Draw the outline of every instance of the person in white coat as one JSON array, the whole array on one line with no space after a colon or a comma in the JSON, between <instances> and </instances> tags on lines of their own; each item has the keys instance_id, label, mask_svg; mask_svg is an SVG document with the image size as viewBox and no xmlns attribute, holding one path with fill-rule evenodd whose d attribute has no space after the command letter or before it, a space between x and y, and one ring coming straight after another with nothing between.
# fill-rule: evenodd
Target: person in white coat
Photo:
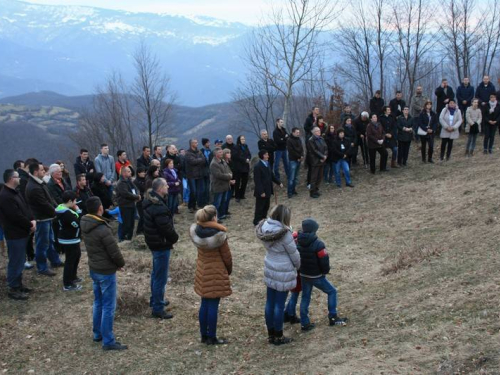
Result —
<instances>
[{"instance_id":1,"label":"person in white coat","mask_svg":"<svg viewBox=\"0 0 500 375\"><path fill-rule=\"evenodd\" d=\"M468 138L466 146L465 156L473 156L477 137L477 135L481 132L482 114L481 108L479 106L479 99L475 98L472 102L472 106L468 107L466 111L466 123L465 132L468 133Z\"/></svg>"},{"instance_id":2,"label":"person in white coat","mask_svg":"<svg viewBox=\"0 0 500 375\"><path fill-rule=\"evenodd\" d=\"M452 149L453 145L453 140L459 138L459 129L462 123L462 117L461 112L457 109L455 101L451 98L448 103L441 112L439 119L441 126L441 131L440 135L441 139L441 149L440 160L443 161L446 153L446 160L450 159Z\"/></svg>"}]
</instances>

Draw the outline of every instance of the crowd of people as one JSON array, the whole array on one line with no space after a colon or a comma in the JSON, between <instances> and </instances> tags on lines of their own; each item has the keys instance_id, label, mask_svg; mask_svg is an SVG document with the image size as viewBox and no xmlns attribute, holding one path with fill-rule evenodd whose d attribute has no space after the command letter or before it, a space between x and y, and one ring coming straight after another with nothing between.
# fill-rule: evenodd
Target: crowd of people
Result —
<instances>
[{"instance_id":1,"label":"crowd of people","mask_svg":"<svg viewBox=\"0 0 500 375\"><path fill-rule=\"evenodd\" d=\"M390 169L407 166L411 143L416 142L421 151L422 163L433 163L434 140L438 133L441 139L440 162L451 159L454 140L464 131L467 135L465 156L473 157L478 134L484 134L483 154L492 154L496 130L500 124L500 106L497 99L500 95L486 75L475 91L466 77L455 93L444 78L436 91L436 110L419 85L408 107L399 90L387 106L378 90L370 102L369 110L355 116L347 104L341 115L339 124L327 124L318 107L313 108L302 128L293 127L289 133L281 119L277 119L272 138L263 128L258 143L258 158L253 159L245 137L241 135L234 141L231 135L215 140L213 150L209 139L190 139L188 148L178 150L175 145L149 147L145 146L134 164L130 161L125 150L117 150L115 161L107 144L100 144L100 153L92 160L87 149L81 149L74 165L74 184L64 163L59 160L47 166L35 158L19 160L3 173L4 185L0 193L1 251L5 251L4 234L8 253L7 279L9 299L27 300L32 290L23 283L23 270L35 267L40 276L55 277L57 268L64 268L62 279L63 291L81 291L83 279L78 275L81 240L85 243L94 292L93 323L94 342L102 342L104 350L121 350L127 347L115 341L113 330L117 283L115 274L126 265L117 243L142 234L152 254L151 293L150 304L153 318L169 319L173 316L165 308L170 302L165 298L170 252L178 240L174 216L180 214L180 205L185 205L196 221L188 231L198 251L197 268L194 285L195 291L202 299L199 315L201 342L211 345L227 343L216 336L217 315L220 299L231 294L230 280L232 260L224 221L230 219L229 203L245 201L249 178L253 174L255 206L253 222L257 237L267 249L264 272L267 294L265 317L270 343L280 345L292 341L283 336L283 322L300 323L304 332L315 328L307 316L312 288L316 287L328 294L329 325L345 325L348 319L337 316L337 290L326 278L330 268L326 246L317 236L318 223L311 218L304 219L300 233L291 233L289 208L283 205L275 205L268 216L275 185L286 189L288 198L293 199L298 193L300 166L307 166L307 187L311 198L318 199L322 182L342 188L342 174L347 187L353 188L351 168L362 165L375 175L377 152L380 156L380 172L388 171L389 150L391 154ZM118 234L116 239L109 223L118 220ZM299 320L295 313L300 291L302 295ZM292 291L289 302L285 307L288 291Z\"/></svg>"}]
</instances>

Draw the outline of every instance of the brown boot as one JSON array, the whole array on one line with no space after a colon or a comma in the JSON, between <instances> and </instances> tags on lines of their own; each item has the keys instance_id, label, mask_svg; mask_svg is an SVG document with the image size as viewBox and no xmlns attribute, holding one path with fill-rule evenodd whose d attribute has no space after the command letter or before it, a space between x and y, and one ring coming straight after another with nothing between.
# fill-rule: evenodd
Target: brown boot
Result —
<instances>
[{"instance_id":1,"label":"brown boot","mask_svg":"<svg viewBox=\"0 0 500 375\"><path fill-rule=\"evenodd\" d=\"M397 165L396 161L395 160L391 160L391 168L399 168Z\"/></svg>"},{"instance_id":2,"label":"brown boot","mask_svg":"<svg viewBox=\"0 0 500 375\"><path fill-rule=\"evenodd\" d=\"M470 156L470 154L468 150L465 151L465 155L466 157Z\"/></svg>"}]
</instances>

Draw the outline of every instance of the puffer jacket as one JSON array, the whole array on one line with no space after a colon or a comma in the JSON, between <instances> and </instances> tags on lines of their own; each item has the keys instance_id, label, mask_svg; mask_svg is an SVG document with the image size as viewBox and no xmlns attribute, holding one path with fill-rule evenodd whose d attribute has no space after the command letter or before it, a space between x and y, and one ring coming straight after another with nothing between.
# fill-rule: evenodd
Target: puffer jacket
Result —
<instances>
[{"instance_id":1,"label":"puffer jacket","mask_svg":"<svg viewBox=\"0 0 500 375\"><path fill-rule=\"evenodd\" d=\"M214 222L206 222L191 225L190 230L190 236L194 244L198 249L198 254L194 289L196 293L203 298L219 298L226 297L232 294L229 276L232 272L232 258L227 239L227 229L223 226Z\"/></svg>"},{"instance_id":2,"label":"puffer jacket","mask_svg":"<svg viewBox=\"0 0 500 375\"><path fill-rule=\"evenodd\" d=\"M114 274L120 268L124 267L125 263L124 259L121 253L116 239L108 222L102 217L94 215L86 215L82 217L80 225L82 232L82 237L87 251L89 268L93 271L99 274L109 275Z\"/></svg>"},{"instance_id":3,"label":"puffer jacket","mask_svg":"<svg viewBox=\"0 0 500 375\"><path fill-rule=\"evenodd\" d=\"M150 189L146 192L143 204L144 231L145 241L151 251L171 250L179 237L174 227L173 218L172 214L168 208L166 200L161 197Z\"/></svg>"},{"instance_id":4,"label":"puffer jacket","mask_svg":"<svg viewBox=\"0 0 500 375\"><path fill-rule=\"evenodd\" d=\"M300 254L301 263L300 274L301 276L309 278L318 278L329 273L330 269L329 258L325 244L317 237L316 233L299 232L297 241L298 245L297 247Z\"/></svg>"},{"instance_id":5,"label":"puffer jacket","mask_svg":"<svg viewBox=\"0 0 500 375\"><path fill-rule=\"evenodd\" d=\"M453 123L450 123L450 112L448 107L445 107L442 111L439 118L440 123L442 127L441 129L440 138L444 138L457 139L459 138L459 129L462 123L462 116L460 110L457 108L455 109L453 119ZM449 126L453 127L454 130L450 132L444 128Z\"/></svg>"},{"instance_id":6,"label":"puffer jacket","mask_svg":"<svg viewBox=\"0 0 500 375\"><path fill-rule=\"evenodd\" d=\"M268 287L278 291L288 291L296 287L296 283L297 271L300 267L300 256L295 243L291 230L278 221L269 218L260 222L256 229L257 238L262 241L267 251L264 263L264 279L265 283Z\"/></svg>"}]
</instances>

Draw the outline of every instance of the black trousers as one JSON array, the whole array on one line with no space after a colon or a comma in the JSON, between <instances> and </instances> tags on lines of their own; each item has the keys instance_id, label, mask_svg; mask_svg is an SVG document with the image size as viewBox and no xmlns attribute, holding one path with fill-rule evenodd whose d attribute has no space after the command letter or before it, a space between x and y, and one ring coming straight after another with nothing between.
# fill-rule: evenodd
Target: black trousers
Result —
<instances>
[{"instance_id":1,"label":"black trousers","mask_svg":"<svg viewBox=\"0 0 500 375\"><path fill-rule=\"evenodd\" d=\"M29 238L27 243L26 252L27 260L30 261L34 260L35 256L34 245L33 247L34 237L34 233L33 233L29 235Z\"/></svg>"},{"instance_id":2,"label":"black trousers","mask_svg":"<svg viewBox=\"0 0 500 375\"><path fill-rule=\"evenodd\" d=\"M144 232L143 227L143 221L144 223L143 216L143 210L142 201L136 203L136 207L139 218L137 226L136 234L141 234Z\"/></svg>"},{"instance_id":3,"label":"black trousers","mask_svg":"<svg viewBox=\"0 0 500 375\"><path fill-rule=\"evenodd\" d=\"M359 138L358 139L358 146L361 152L362 157L364 166L369 164L369 150L366 144L366 140ZM357 159L357 151L356 149L356 154L354 158L356 160L355 163L356 165Z\"/></svg>"},{"instance_id":4,"label":"black trousers","mask_svg":"<svg viewBox=\"0 0 500 375\"><path fill-rule=\"evenodd\" d=\"M131 240L133 236L134 232L135 220L135 207L120 207L120 211L122 218L123 223L122 226L123 236L124 240Z\"/></svg>"},{"instance_id":5,"label":"black trousers","mask_svg":"<svg viewBox=\"0 0 500 375\"><path fill-rule=\"evenodd\" d=\"M70 286L77 278L77 273L79 262L81 257L81 253L80 244L72 244L70 245L61 245L62 249L65 254L65 261L63 275L63 284L66 286Z\"/></svg>"},{"instance_id":6,"label":"black trousers","mask_svg":"<svg viewBox=\"0 0 500 375\"><path fill-rule=\"evenodd\" d=\"M398 144L398 156L397 158L398 164L402 165L406 165L408 159L411 142L405 142L399 141Z\"/></svg>"},{"instance_id":7,"label":"black trousers","mask_svg":"<svg viewBox=\"0 0 500 375\"><path fill-rule=\"evenodd\" d=\"M441 140L441 144L440 157L442 161L444 158L445 152L446 150L446 158L449 159L451 155L451 153L453 146L453 139L447 138L442 138Z\"/></svg>"},{"instance_id":8,"label":"black trousers","mask_svg":"<svg viewBox=\"0 0 500 375\"><path fill-rule=\"evenodd\" d=\"M432 160L434 144L434 136L430 135L426 136L422 136L420 137L421 141L421 151L422 161L426 162L426 148L428 144L428 161Z\"/></svg>"},{"instance_id":9,"label":"black trousers","mask_svg":"<svg viewBox=\"0 0 500 375\"><path fill-rule=\"evenodd\" d=\"M239 172L235 172L235 198L238 199L244 199L249 176L249 172L241 172L237 171Z\"/></svg>"},{"instance_id":10,"label":"black trousers","mask_svg":"<svg viewBox=\"0 0 500 375\"><path fill-rule=\"evenodd\" d=\"M267 214L270 207L270 197L263 198L261 197L256 197L255 208L255 212L254 217L253 224L256 225L263 219L267 218Z\"/></svg>"},{"instance_id":11,"label":"black trousers","mask_svg":"<svg viewBox=\"0 0 500 375\"><path fill-rule=\"evenodd\" d=\"M310 194L318 193L320 185L323 178L324 169L324 165L321 165L317 166L311 166L310 169L311 169Z\"/></svg>"},{"instance_id":12,"label":"black trousers","mask_svg":"<svg viewBox=\"0 0 500 375\"><path fill-rule=\"evenodd\" d=\"M380 170L386 170L388 157L388 153L386 149L384 147L381 147L377 148L372 148L368 149L369 153L370 165L370 169L372 173L375 173L376 167L376 153L378 152L380 155Z\"/></svg>"}]
</instances>

